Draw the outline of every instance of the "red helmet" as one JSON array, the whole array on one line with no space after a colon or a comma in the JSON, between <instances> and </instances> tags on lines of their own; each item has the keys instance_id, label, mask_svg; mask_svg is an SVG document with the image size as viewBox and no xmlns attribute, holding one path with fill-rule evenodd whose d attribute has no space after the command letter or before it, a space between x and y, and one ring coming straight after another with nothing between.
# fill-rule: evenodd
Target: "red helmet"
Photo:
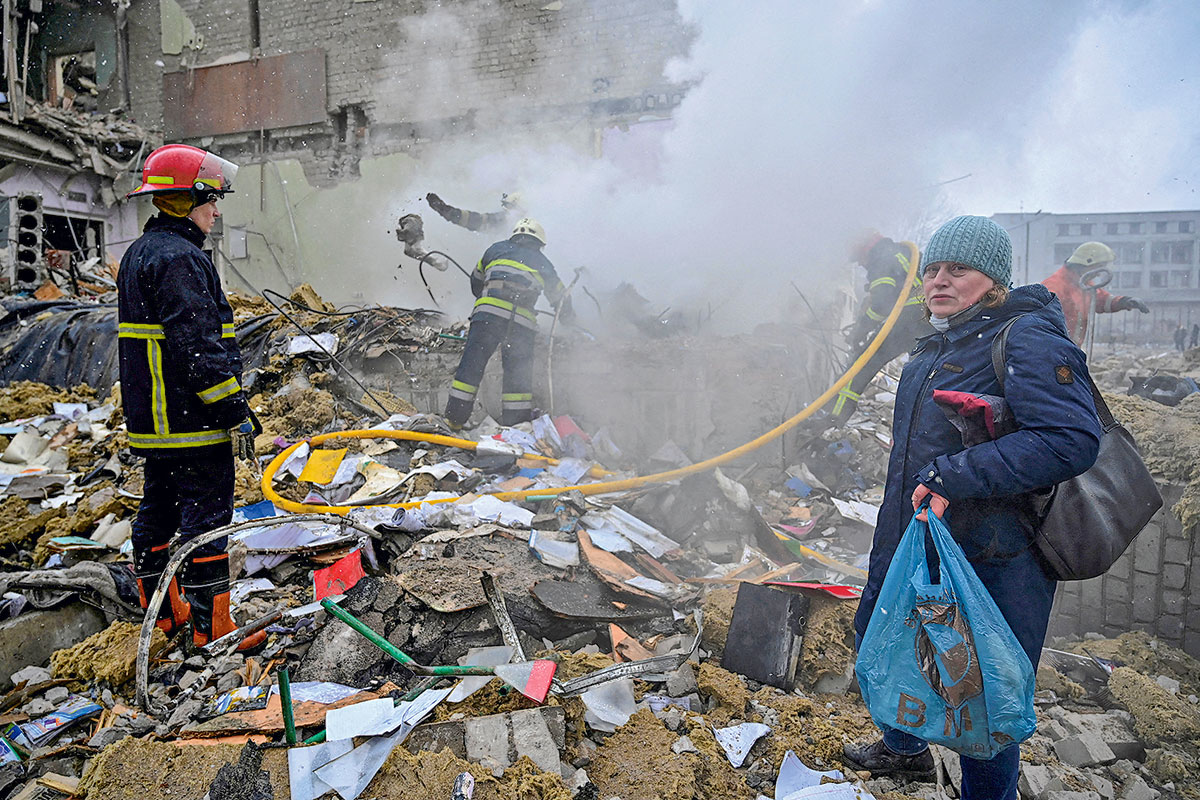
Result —
<instances>
[{"instance_id":1,"label":"red helmet","mask_svg":"<svg viewBox=\"0 0 1200 800\"><path fill-rule=\"evenodd\" d=\"M872 229L868 229L861 232L852 246L850 252L851 262L865 265L868 259L870 251L884 238L877 230Z\"/></svg>"},{"instance_id":2,"label":"red helmet","mask_svg":"<svg viewBox=\"0 0 1200 800\"><path fill-rule=\"evenodd\" d=\"M203 194L214 194L220 196L232 191L232 183L238 169L236 165L200 148L183 144L168 144L154 150L147 158L143 166L141 186L126 196L130 197L170 191L191 190Z\"/></svg>"}]
</instances>

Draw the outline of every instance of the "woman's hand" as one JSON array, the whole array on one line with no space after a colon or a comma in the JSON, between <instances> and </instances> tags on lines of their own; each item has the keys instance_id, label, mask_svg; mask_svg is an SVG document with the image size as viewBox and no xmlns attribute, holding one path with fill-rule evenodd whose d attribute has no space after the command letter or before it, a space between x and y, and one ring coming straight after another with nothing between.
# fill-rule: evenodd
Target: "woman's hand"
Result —
<instances>
[{"instance_id":1,"label":"woman's hand","mask_svg":"<svg viewBox=\"0 0 1200 800\"><path fill-rule=\"evenodd\" d=\"M950 502L946 498L934 492L924 485L919 483L911 498L914 511L920 509L922 503L928 496L930 504L930 508L939 519L944 518L944 513ZM921 521L928 522L926 512L923 508L916 518Z\"/></svg>"}]
</instances>

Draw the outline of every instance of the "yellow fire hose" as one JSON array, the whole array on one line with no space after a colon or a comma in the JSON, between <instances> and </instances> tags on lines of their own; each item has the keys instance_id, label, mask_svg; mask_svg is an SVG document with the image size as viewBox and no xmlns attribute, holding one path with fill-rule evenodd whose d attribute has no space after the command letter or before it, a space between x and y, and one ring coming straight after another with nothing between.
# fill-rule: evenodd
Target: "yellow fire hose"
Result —
<instances>
[{"instance_id":1,"label":"yellow fire hose","mask_svg":"<svg viewBox=\"0 0 1200 800\"><path fill-rule=\"evenodd\" d=\"M749 453L773 441L815 413L851 381L880 348L899 317L911 292L919 265L919 253L914 243L902 242L910 251L908 274L898 298L878 333L867 348L842 376L817 398L790 419L753 440L727 452L689 466L649 475L619 480L557 488L501 492L493 494L497 498L508 502L534 496L545 497L576 490L585 495L591 495L629 490L650 484L666 482L712 469ZM261 483L264 496L278 508L295 513L330 513L345 514L356 508L373 507L414 508L426 503L443 503L457 501L458 497L430 500L419 500L375 506L335 506L300 503L283 498L273 488L273 477L295 450L304 444L302 440L281 451L265 469ZM313 445L339 439L393 439L419 441L471 450L477 449L477 442L453 437L408 431L372 430L355 430L319 434L306 441ZM544 456L526 455L529 459L552 464L557 462Z\"/></svg>"}]
</instances>

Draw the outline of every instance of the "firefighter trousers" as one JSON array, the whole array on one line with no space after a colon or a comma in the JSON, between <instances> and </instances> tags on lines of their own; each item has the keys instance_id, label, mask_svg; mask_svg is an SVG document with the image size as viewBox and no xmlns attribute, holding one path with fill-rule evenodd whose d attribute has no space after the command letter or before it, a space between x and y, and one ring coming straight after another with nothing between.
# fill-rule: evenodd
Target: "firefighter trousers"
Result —
<instances>
[{"instance_id":1,"label":"firefighter trousers","mask_svg":"<svg viewBox=\"0 0 1200 800\"><path fill-rule=\"evenodd\" d=\"M462 426L468 421L487 363L498 346L501 350L503 374L502 416L501 424L509 426L532 419L533 403L532 392L535 331L506 318L490 314L477 314L471 321L463 354L450 390L445 416L452 425Z\"/></svg>"},{"instance_id":2,"label":"firefighter trousers","mask_svg":"<svg viewBox=\"0 0 1200 800\"><path fill-rule=\"evenodd\" d=\"M205 448L206 454L146 458L143 497L132 525L132 543L136 552L155 550L167 544L178 530L182 541L187 541L201 534L231 523L234 497L234 460L230 448ZM194 557L213 556L225 553L227 541L223 538L197 548Z\"/></svg>"}]
</instances>

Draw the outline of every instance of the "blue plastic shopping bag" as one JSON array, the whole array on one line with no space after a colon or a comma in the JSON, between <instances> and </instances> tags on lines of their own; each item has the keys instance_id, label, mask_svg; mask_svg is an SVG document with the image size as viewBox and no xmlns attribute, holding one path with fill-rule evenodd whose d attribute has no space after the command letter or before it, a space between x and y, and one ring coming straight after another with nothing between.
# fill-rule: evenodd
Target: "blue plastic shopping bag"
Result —
<instances>
[{"instance_id":1,"label":"blue plastic shopping bag","mask_svg":"<svg viewBox=\"0 0 1200 800\"><path fill-rule=\"evenodd\" d=\"M913 518L894 555L859 650L856 671L863 698L877 726L896 729L975 758L986 759L1031 736L1037 726L1032 698L1035 676L1030 661L996 605L942 521L930 512L928 524ZM940 584L931 583L926 554L926 529L930 532L940 560Z\"/></svg>"}]
</instances>

